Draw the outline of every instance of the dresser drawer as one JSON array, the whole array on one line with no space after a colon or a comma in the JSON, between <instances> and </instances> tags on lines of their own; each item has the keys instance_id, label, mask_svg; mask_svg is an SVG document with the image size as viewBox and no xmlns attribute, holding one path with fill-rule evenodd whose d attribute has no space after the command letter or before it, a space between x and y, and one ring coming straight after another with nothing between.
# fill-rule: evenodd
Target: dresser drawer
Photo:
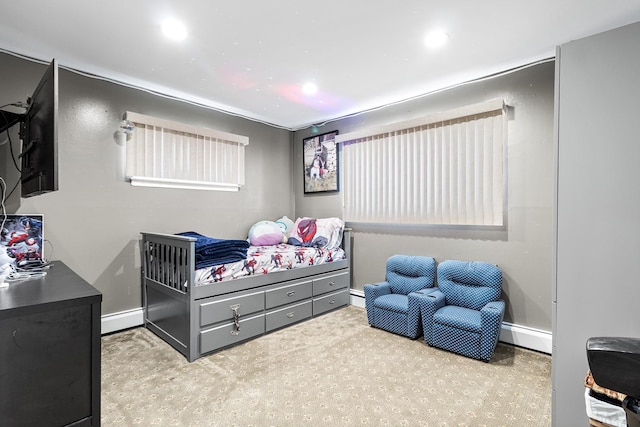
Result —
<instances>
[{"instance_id":1,"label":"dresser drawer","mask_svg":"<svg viewBox=\"0 0 640 427\"><path fill-rule=\"evenodd\" d=\"M208 302L204 302L200 304L200 327L234 319L234 308L236 309L239 316L244 316L264 310L264 292L259 292L223 299L218 299Z\"/></svg>"},{"instance_id":2,"label":"dresser drawer","mask_svg":"<svg viewBox=\"0 0 640 427\"><path fill-rule=\"evenodd\" d=\"M344 306L348 305L350 296L350 292L348 288L340 291L321 296L313 299L313 315L315 316L334 309Z\"/></svg>"},{"instance_id":3,"label":"dresser drawer","mask_svg":"<svg viewBox=\"0 0 640 427\"><path fill-rule=\"evenodd\" d=\"M304 282L297 282L297 283L265 291L266 309L274 308L280 306L293 303L299 301L312 297L312 282L309 280Z\"/></svg>"},{"instance_id":4,"label":"dresser drawer","mask_svg":"<svg viewBox=\"0 0 640 427\"><path fill-rule=\"evenodd\" d=\"M345 288L350 288L350 279L348 270L346 272L330 275L329 275L313 280L313 295L315 296Z\"/></svg>"},{"instance_id":5,"label":"dresser drawer","mask_svg":"<svg viewBox=\"0 0 640 427\"><path fill-rule=\"evenodd\" d=\"M308 300L303 302L284 307L270 312L266 314L266 331L268 332L294 323L312 317L312 301Z\"/></svg>"},{"instance_id":6,"label":"dresser drawer","mask_svg":"<svg viewBox=\"0 0 640 427\"><path fill-rule=\"evenodd\" d=\"M239 321L240 329L236 328L233 322L228 323L215 327L204 330L200 332L200 353L202 354L235 344L250 338L263 334L265 331L265 318L263 313L259 315L243 319Z\"/></svg>"}]
</instances>

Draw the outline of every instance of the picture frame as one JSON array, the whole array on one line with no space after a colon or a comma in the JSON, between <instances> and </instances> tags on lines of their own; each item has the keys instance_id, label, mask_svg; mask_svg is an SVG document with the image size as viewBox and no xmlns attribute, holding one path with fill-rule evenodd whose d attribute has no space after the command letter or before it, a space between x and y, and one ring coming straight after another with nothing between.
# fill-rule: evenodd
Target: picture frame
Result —
<instances>
[{"instance_id":1,"label":"picture frame","mask_svg":"<svg viewBox=\"0 0 640 427\"><path fill-rule=\"evenodd\" d=\"M335 139L338 134L337 130L303 139L303 164L304 194L330 192L339 192L339 154L337 144Z\"/></svg>"},{"instance_id":2,"label":"picture frame","mask_svg":"<svg viewBox=\"0 0 640 427\"><path fill-rule=\"evenodd\" d=\"M10 264L21 266L29 262L40 262L44 260L44 218L42 214L18 214L14 215L8 214L5 219L0 240L0 251L4 252L10 261Z\"/></svg>"}]
</instances>

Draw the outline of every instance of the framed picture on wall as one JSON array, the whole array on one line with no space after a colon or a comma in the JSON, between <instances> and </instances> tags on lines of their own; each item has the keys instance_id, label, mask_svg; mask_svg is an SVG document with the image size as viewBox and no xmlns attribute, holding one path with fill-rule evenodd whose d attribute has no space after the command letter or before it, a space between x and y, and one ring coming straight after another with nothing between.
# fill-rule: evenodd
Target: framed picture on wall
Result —
<instances>
[{"instance_id":1,"label":"framed picture on wall","mask_svg":"<svg viewBox=\"0 0 640 427\"><path fill-rule=\"evenodd\" d=\"M339 158L337 145L335 141L338 131L334 131L310 137L303 139L303 156L304 178L304 193L335 192L339 190Z\"/></svg>"}]
</instances>

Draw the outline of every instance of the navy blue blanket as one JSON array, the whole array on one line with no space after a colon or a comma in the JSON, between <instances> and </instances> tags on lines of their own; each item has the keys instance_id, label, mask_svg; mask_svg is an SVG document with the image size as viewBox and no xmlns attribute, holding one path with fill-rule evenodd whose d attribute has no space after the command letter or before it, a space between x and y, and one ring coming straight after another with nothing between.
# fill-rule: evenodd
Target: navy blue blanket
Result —
<instances>
[{"instance_id":1,"label":"navy blue blanket","mask_svg":"<svg viewBox=\"0 0 640 427\"><path fill-rule=\"evenodd\" d=\"M196 238L195 247L195 257L196 269L233 262L239 261L247 258L247 250L249 246L249 242L245 240L240 240L220 239L208 237L192 231L176 234L178 235Z\"/></svg>"}]
</instances>

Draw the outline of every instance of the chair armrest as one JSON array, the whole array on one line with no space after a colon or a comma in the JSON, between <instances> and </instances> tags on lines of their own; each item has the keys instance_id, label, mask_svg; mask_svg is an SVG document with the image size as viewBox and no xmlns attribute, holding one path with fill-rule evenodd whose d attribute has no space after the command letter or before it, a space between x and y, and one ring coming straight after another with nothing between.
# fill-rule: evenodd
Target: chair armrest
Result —
<instances>
[{"instance_id":1,"label":"chair armrest","mask_svg":"<svg viewBox=\"0 0 640 427\"><path fill-rule=\"evenodd\" d=\"M432 330L433 326L433 318L437 310L445 306L446 302L445 296L441 291L436 288L431 289L424 289L423 292L430 291L430 292L419 297L424 338L426 343L433 346Z\"/></svg>"},{"instance_id":2,"label":"chair armrest","mask_svg":"<svg viewBox=\"0 0 640 427\"><path fill-rule=\"evenodd\" d=\"M421 310L420 301L428 295L436 290L436 288L426 288L412 292L407 295L408 300L407 323L407 336L413 339L417 338L423 334L423 328L421 320Z\"/></svg>"},{"instance_id":3,"label":"chair armrest","mask_svg":"<svg viewBox=\"0 0 640 427\"><path fill-rule=\"evenodd\" d=\"M500 332L505 309L505 302L501 300L487 303L480 311L482 324L481 331L480 358L486 361L490 359L494 349L499 339Z\"/></svg>"},{"instance_id":4,"label":"chair armrest","mask_svg":"<svg viewBox=\"0 0 640 427\"><path fill-rule=\"evenodd\" d=\"M437 288L425 288L417 291L411 292L408 296L408 300L409 310L411 311L413 309L418 311L416 312L421 312L420 301L428 295L432 293L437 291Z\"/></svg>"},{"instance_id":5,"label":"chair armrest","mask_svg":"<svg viewBox=\"0 0 640 427\"><path fill-rule=\"evenodd\" d=\"M431 287L429 288L424 288L420 290L413 292L415 294L423 295L427 295L437 291L437 292L441 292L435 287Z\"/></svg>"},{"instance_id":6,"label":"chair armrest","mask_svg":"<svg viewBox=\"0 0 640 427\"><path fill-rule=\"evenodd\" d=\"M380 283L368 284L364 285L365 302L365 306L367 313L369 325L373 325L374 323L373 316L374 310L373 306L374 302L379 296L386 295L391 293L391 288L388 282L378 282Z\"/></svg>"},{"instance_id":7,"label":"chair armrest","mask_svg":"<svg viewBox=\"0 0 640 427\"><path fill-rule=\"evenodd\" d=\"M382 295L391 294L391 288L388 282L384 281L386 282L382 282L370 284L365 284L364 287L365 298L371 297L374 299Z\"/></svg>"},{"instance_id":8,"label":"chair armrest","mask_svg":"<svg viewBox=\"0 0 640 427\"><path fill-rule=\"evenodd\" d=\"M493 301L486 304L481 310L481 315L483 328L485 324L496 323L501 323L502 321L505 309L505 303L502 299L498 301Z\"/></svg>"},{"instance_id":9,"label":"chair armrest","mask_svg":"<svg viewBox=\"0 0 640 427\"><path fill-rule=\"evenodd\" d=\"M446 305L446 301L445 296L441 291L436 288L429 288L427 289L423 289L422 291L428 292L425 297L421 301L427 308L434 307L434 312Z\"/></svg>"}]
</instances>

